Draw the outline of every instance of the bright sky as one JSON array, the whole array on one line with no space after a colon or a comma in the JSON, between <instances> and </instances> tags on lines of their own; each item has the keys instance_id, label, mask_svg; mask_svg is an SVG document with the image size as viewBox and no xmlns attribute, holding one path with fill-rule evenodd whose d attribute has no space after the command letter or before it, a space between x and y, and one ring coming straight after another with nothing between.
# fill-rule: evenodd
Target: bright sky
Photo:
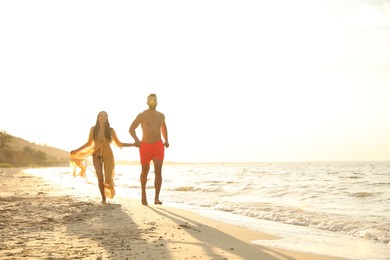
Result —
<instances>
[{"instance_id":1,"label":"bright sky","mask_svg":"<svg viewBox=\"0 0 390 260\"><path fill-rule=\"evenodd\" d=\"M107 111L110 123L122 142L133 142L128 132L129 126L138 113L147 109L146 98L149 93L156 93L159 101L157 109L165 114L171 147L166 150L166 161L201 162L359 160L390 160L390 0L348 0L212 1L78 1L0 1L0 84L1 88L0 115L0 130L29 141L68 150L75 149L86 143L90 127L94 125L99 111ZM138 160L138 150L134 147L114 150L116 160Z\"/></svg>"}]
</instances>

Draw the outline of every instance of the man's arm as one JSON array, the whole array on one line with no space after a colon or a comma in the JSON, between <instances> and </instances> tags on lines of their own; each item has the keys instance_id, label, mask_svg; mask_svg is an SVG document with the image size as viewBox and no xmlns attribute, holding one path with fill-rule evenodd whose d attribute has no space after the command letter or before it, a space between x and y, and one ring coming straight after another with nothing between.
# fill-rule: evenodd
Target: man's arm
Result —
<instances>
[{"instance_id":1,"label":"man's arm","mask_svg":"<svg viewBox=\"0 0 390 260\"><path fill-rule=\"evenodd\" d=\"M141 115L139 114L132 123L129 129L129 132L131 136L132 136L135 141L135 144L138 148L140 144L141 143L139 139L136 134L136 128L140 125L141 121Z\"/></svg>"},{"instance_id":2,"label":"man's arm","mask_svg":"<svg viewBox=\"0 0 390 260\"><path fill-rule=\"evenodd\" d=\"M168 132L165 120L165 115L164 118L161 128L163 137L165 141L164 144L167 149L169 146L168 136Z\"/></svg>"}]
</instances>

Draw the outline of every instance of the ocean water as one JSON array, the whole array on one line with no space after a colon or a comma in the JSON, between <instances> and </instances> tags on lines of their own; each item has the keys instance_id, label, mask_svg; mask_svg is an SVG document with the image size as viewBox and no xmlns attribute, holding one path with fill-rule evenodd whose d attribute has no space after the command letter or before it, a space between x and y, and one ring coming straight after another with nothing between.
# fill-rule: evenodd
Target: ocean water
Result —
<instances>
[{"instance_id":1,"label":"ocean water","mask_svg":"<svg viewBox=\"0 0 390 260\"><path fill-rule=\"evenodd\" d=\"M390 162L300 162L298 163L226 163L190 164L164 164L163 169L163 184L160 197L164 204L193 210L208 217L281 236L285 239L268 241L252 241L258 244L315 253L358 259L390 259ZM140 199L139 165L117 165L115 181L118 196L127 196ZM66 179L80 182L79 178L71 177L70 168L46 168L44 169L30 169L26 172L61 182ZM151 166L147 187L148 200L153 203L154 189L154 179L153 166ZM96 180L92 174L88 178L92 185L96 185Z\"/></svg>"}]
</instances>

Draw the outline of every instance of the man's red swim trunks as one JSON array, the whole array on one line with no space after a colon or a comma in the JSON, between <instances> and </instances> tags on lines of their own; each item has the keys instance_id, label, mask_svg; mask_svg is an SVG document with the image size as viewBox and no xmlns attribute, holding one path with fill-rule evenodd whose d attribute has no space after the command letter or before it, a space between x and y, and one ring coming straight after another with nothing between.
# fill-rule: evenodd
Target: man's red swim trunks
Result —
<instances>
[{"instance_id":1,"label":"man's red swim trunks","mask_svg":"<svg viewBox=\"0 0 390 260\"><path fill-rule=\"evenodd\" d=\"M165 148L163 143L161 139L159 142L153 143L151 144L142 142L139 149L140 153L141 164L143 165L145 164L149 164L151 160L155 159L160 160L164 160L164 150Z\"/></svg>"}]
</instances>

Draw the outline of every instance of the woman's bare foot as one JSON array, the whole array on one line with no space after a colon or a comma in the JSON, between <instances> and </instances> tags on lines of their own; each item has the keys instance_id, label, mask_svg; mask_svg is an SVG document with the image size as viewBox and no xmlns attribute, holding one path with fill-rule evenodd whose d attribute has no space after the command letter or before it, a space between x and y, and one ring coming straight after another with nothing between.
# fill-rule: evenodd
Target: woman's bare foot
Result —
<instances>
[{"instance_id":1,"label":"woman's bare foot","mask_svg":"<svg viewBox=\"0 0 390 260\"><path fill-rule=\"evenodd\" d=\"M154 204L158 205L162 205L162 203L159 199L155 199Z\"/></svg>"}]
</instances>

